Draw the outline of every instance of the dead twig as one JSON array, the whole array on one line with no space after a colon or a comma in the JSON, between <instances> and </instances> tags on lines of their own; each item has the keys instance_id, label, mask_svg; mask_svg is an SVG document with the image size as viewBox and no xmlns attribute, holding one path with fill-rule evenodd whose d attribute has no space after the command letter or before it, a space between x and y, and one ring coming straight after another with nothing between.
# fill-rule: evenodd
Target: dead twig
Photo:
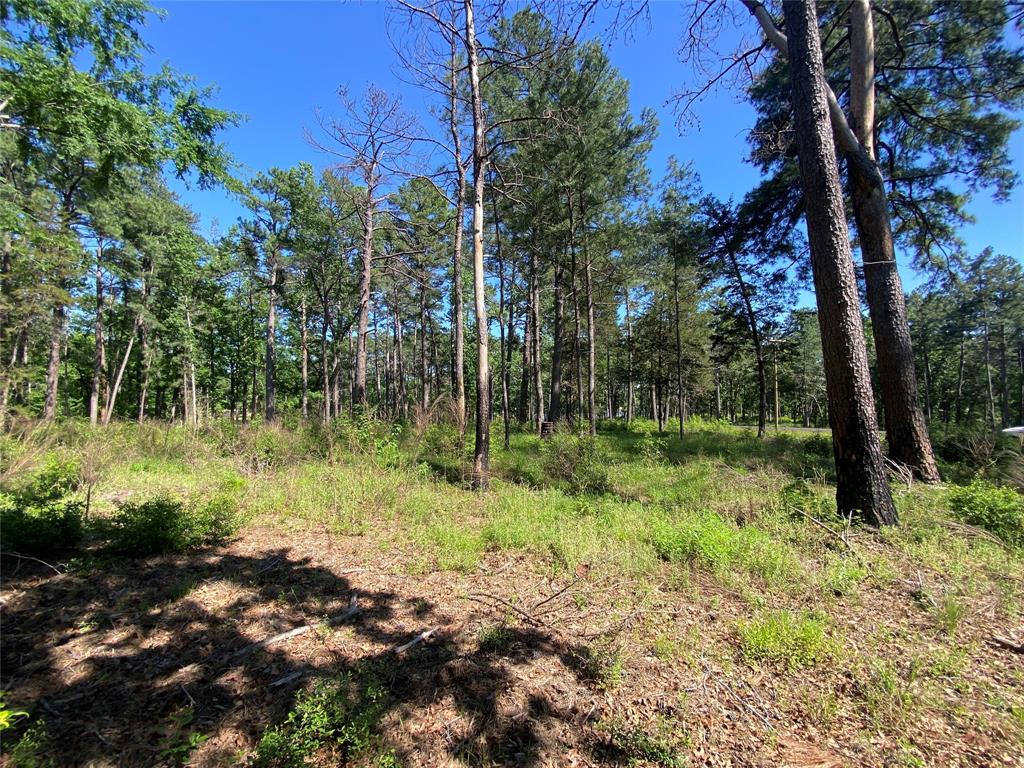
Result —
<instances>
[{"instance_id":1,"label":"dead twig","mask_svg":"<svg viewBox=\"0 0 1024 768\"><path fill-rule=\"evenodd\" d=\"M253 643L235 652L233 658L239 657L259 648L290 639L309 632L321 623L316 624L306 624ZM360 612L356 596L353 594L351 598L349 608L341 614L330 619L326 622L320 622L330 625L335 625L353 617Z\"/></svg>"},{"instance_id":2,"label":"dead twig","mask_svg":"<svg viewBox=\"0 0 1024 768\"><path fill-rule=\"evenodd\" d=\"M990 643L994 645L1019 654L1024 654L1024 641L1018 641L1011 639L1002 637L994 634L990 639Z\"/></svg>"},{"instance_id":3,"label":"dead twig","mask_svg":"<svg viewBox=\"0 0 1024 768\"><path fill-rule=\"evenodd\" d=\"M822 521L809 514L796 506L791 508L841 542L856 559L861 566L865 565L863 560L848 538L848 527L846 532L841 533Z\"/></svg>"}]
</instances>

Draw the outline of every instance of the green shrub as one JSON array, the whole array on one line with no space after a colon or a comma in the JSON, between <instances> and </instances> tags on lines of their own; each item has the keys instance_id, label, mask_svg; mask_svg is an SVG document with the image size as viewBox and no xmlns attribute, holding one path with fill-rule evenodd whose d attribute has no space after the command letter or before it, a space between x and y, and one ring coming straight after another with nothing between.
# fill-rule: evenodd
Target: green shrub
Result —
<instances>
[{"instance_id":1,"label":"green shrub","mask_svg":"<svg viewBox=\"0 0 1024 768\"><path fill-rule=\"evenodd\" d=\"M764 612L748 622L740 622L737 627L742 653L747 660L767 661L780 663L789 668L811 666L833 655L833 646L826 634L826 626L823 620L804 613L796 613L785 610Z\"/></svg>"},{"instance_id":2,"label":"green shrub","mask_svg":"<svg viewBox=\"0 0 1024 768\"><path fill-rule=\"evenodd\" d=\"M1012 488L995 486L988 482L980 480L976 480L969 485L954 488L950 494L950 505L955 515L964 522L981 527L991 532L1012 546L1024 546L1024 496Z\"/></svg>"},{"instance_id":3,"label":"green shrub","mask_svg":"<svg viewBox=\"0 0 1024 768\"><path fill-rule=\"evenodd\" d=\"M462 453L464 442L460 435L457 425L445 423L431 425L424 431L421 444L421 450L423 454L445 460L454 460L460 458Z\"/></svg>"},{"instance_id":4,"label":"green shrub","mask_svg":"<svg viewBox=\"0 0 1024 768\"><path fill-rule=\"evenodd\" d=\"M553 483L564 486L571 493L603 493L609 489L610 482L604 458L599 454L597 440L587 433L578 434L558 432L542 444L543 468L546 475Z\"/></svg>"},{"instance_id":5,"label":"green shrub","mask_svg":"<svg viewBox=\"0 0 1024 768\"><path fill-rule=\"evenodd\" d=\"M9 490L0 490L0 536L3 549L23 554L43 555L64 553L74 548L83 537L85 503L67 497L81 486L79 466L75 461L51 452L41 468L19 486Z\"/></svg>"},{"instance_id":6,"label":"green shrub","mask_svg":"<svg viewBox=\"0 0 1024 768\"><path fill-rule=\"evenodd\" d=\"M236 529L236 505L232 496L220 494L209 499L184 502L162 495L142 502L124 504L107 525L108 549L119 554L142 556L172 552L181 552L222 541Z\"/></svg>"},{"instance_id":7,"label":"green shrub","mask_svg":"<svg viewBox=\"0 0 1024 768\"><path fill-rule=\"evenodd\" d=\"M42 555L63 553L71 550L81 541L84 531L84 503L73 499L61 499L28 506L21 505L11 495L0 493L0 546L3 550L23 554Z\"/></svg>"}]
</instances>

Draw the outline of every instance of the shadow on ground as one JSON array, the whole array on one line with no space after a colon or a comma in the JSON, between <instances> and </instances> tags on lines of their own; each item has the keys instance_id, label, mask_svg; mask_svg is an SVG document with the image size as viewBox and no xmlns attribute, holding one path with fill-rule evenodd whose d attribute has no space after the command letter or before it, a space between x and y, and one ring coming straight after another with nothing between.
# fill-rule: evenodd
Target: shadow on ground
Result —
<instances>
[{"instance_id":1,"label":"shadow on ground","mask_svg":"<svg viewBox=\"0 0 1024 768\"><path fill-rule=\"evenodd\" d=\"M444 699L455 707L469 726L440 740L448 754L472 764L536 765L553 731L585 723L586 715L541 692L533 692L514 716L497 702L514 685L515 667L546 654L579 678L579 651L540 629L508 629L499 651L460 650L447 607L393 592L358 589L346 577L303 558L293 560L283 547L245 556L224 549L139 561L117 560L82 574L53 574L40 565L5 557L1 688L8 693L8 704L30 710L29 723L46 722L45 755L57 765L173 765L189 758L188 739L193 733L210 737L198 756L202 765L238 764L267 727L282 721L294 704L297 690L312 678L337 678L355 669L374 668L385 682L385 708L403 719ZM342 613L354 596L361 610L338 636L347 646L340 650L315 629L293 640L253 647L254 641ZM398 654L395 650L424 629L442 626L430 640ZM5 739L5 750L14 744L25 723ZM395 744L399 758L409 745ZM342 753L331 764L346 764ZM204 600L192 599L203 588Z\"/></svg>"}]
</instances>

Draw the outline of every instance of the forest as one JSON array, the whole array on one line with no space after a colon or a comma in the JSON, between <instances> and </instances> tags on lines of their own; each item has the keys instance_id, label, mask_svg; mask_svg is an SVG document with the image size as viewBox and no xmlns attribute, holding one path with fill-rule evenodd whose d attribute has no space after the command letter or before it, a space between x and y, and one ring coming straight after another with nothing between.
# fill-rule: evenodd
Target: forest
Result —
<instances>
[{"instance_id":1,"label":"forest","mask_svg":"<svg viewBox=\"0 0 1024 768\"><path fill-rule=\"evenodd\" d=\"M656 81L678 122L634 105L611 43L646 46L652 8L640 1L388 0L385 28L369 30L429 113L357 71L314 114L279 114L304 135L307 159L289 167L243 167L224 135L245 129L246 115L200 73L154 65L147 37L164 12L142 0L0 0L0 766L955 766L1024 766L1024 230L1016 226L1016 252L967 245L978 199L1019 206L1024 85L1024 5L1016 2L690 0L677 6L678 58L696 74L688 84ZM700 109L722 89L751 105L755 122L739 126L758 183L725 195L683 155L654 168L653 145L665 133L701 134ZM182 188L220 191L243 213L214 227L183 200Z\"/></svg>"}]
</instances>

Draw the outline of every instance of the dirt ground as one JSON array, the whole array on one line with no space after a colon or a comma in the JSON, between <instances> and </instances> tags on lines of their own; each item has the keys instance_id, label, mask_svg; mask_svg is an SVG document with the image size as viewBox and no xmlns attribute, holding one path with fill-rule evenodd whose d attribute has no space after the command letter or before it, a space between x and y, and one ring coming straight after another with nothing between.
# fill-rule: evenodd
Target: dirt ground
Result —
<instances>
[{"instance_id":1,"label":"dirt ground","mask_svg":"<svg viewBox=\"0 0 1024 768\"><path fill-rule=\"evenodd\" d=\"M854 669L774 670L744 662L735 650L734 621L751 610L739 597L697 573L684 593L649 584L639 602L635 583L598 579L585 568L555 579L541 563L524 555L493 553L475 573L409 573L400 550L382 558L364 539L316 531L286 534L275 528L249 528L228 545L195 554L116 562L90 571L57 573L36 562L3 558L2 686L9 704L30 708L33 720L44 719L57 766L244 765L265 729L287 716L298 692L319 679L369 667L384 675L388 695L380 727L382 741L408 766L485 765L559 766L672 765L653 745L671 742L690 765L830 767L892 764L899 745L866 715L845 706L861 683ZM907 738L928 746L927 765L1024 766L1024 744L971 714L992 691L1019 695L1022 655L979 645L968 662L972 690L949 689L962 714L916 718L905 725ZM868 637L884 621L863 605L843 613L850 639ZM906 595L874 596L892 610L888 625L914 630ZM840 703L827 728L810 713L826 691ZM680 653L654 653L654 637L678 638ZM896 664L909 652L896 630L887 649ZM206 737L194 751L179 748L193 732ZM978 636L988 633L984 613L971 617ZM305 625L312 628L271 642L266 640ZM331 755L323 764L346 764L344 755Z\"/></svg>"}]
</instances>

